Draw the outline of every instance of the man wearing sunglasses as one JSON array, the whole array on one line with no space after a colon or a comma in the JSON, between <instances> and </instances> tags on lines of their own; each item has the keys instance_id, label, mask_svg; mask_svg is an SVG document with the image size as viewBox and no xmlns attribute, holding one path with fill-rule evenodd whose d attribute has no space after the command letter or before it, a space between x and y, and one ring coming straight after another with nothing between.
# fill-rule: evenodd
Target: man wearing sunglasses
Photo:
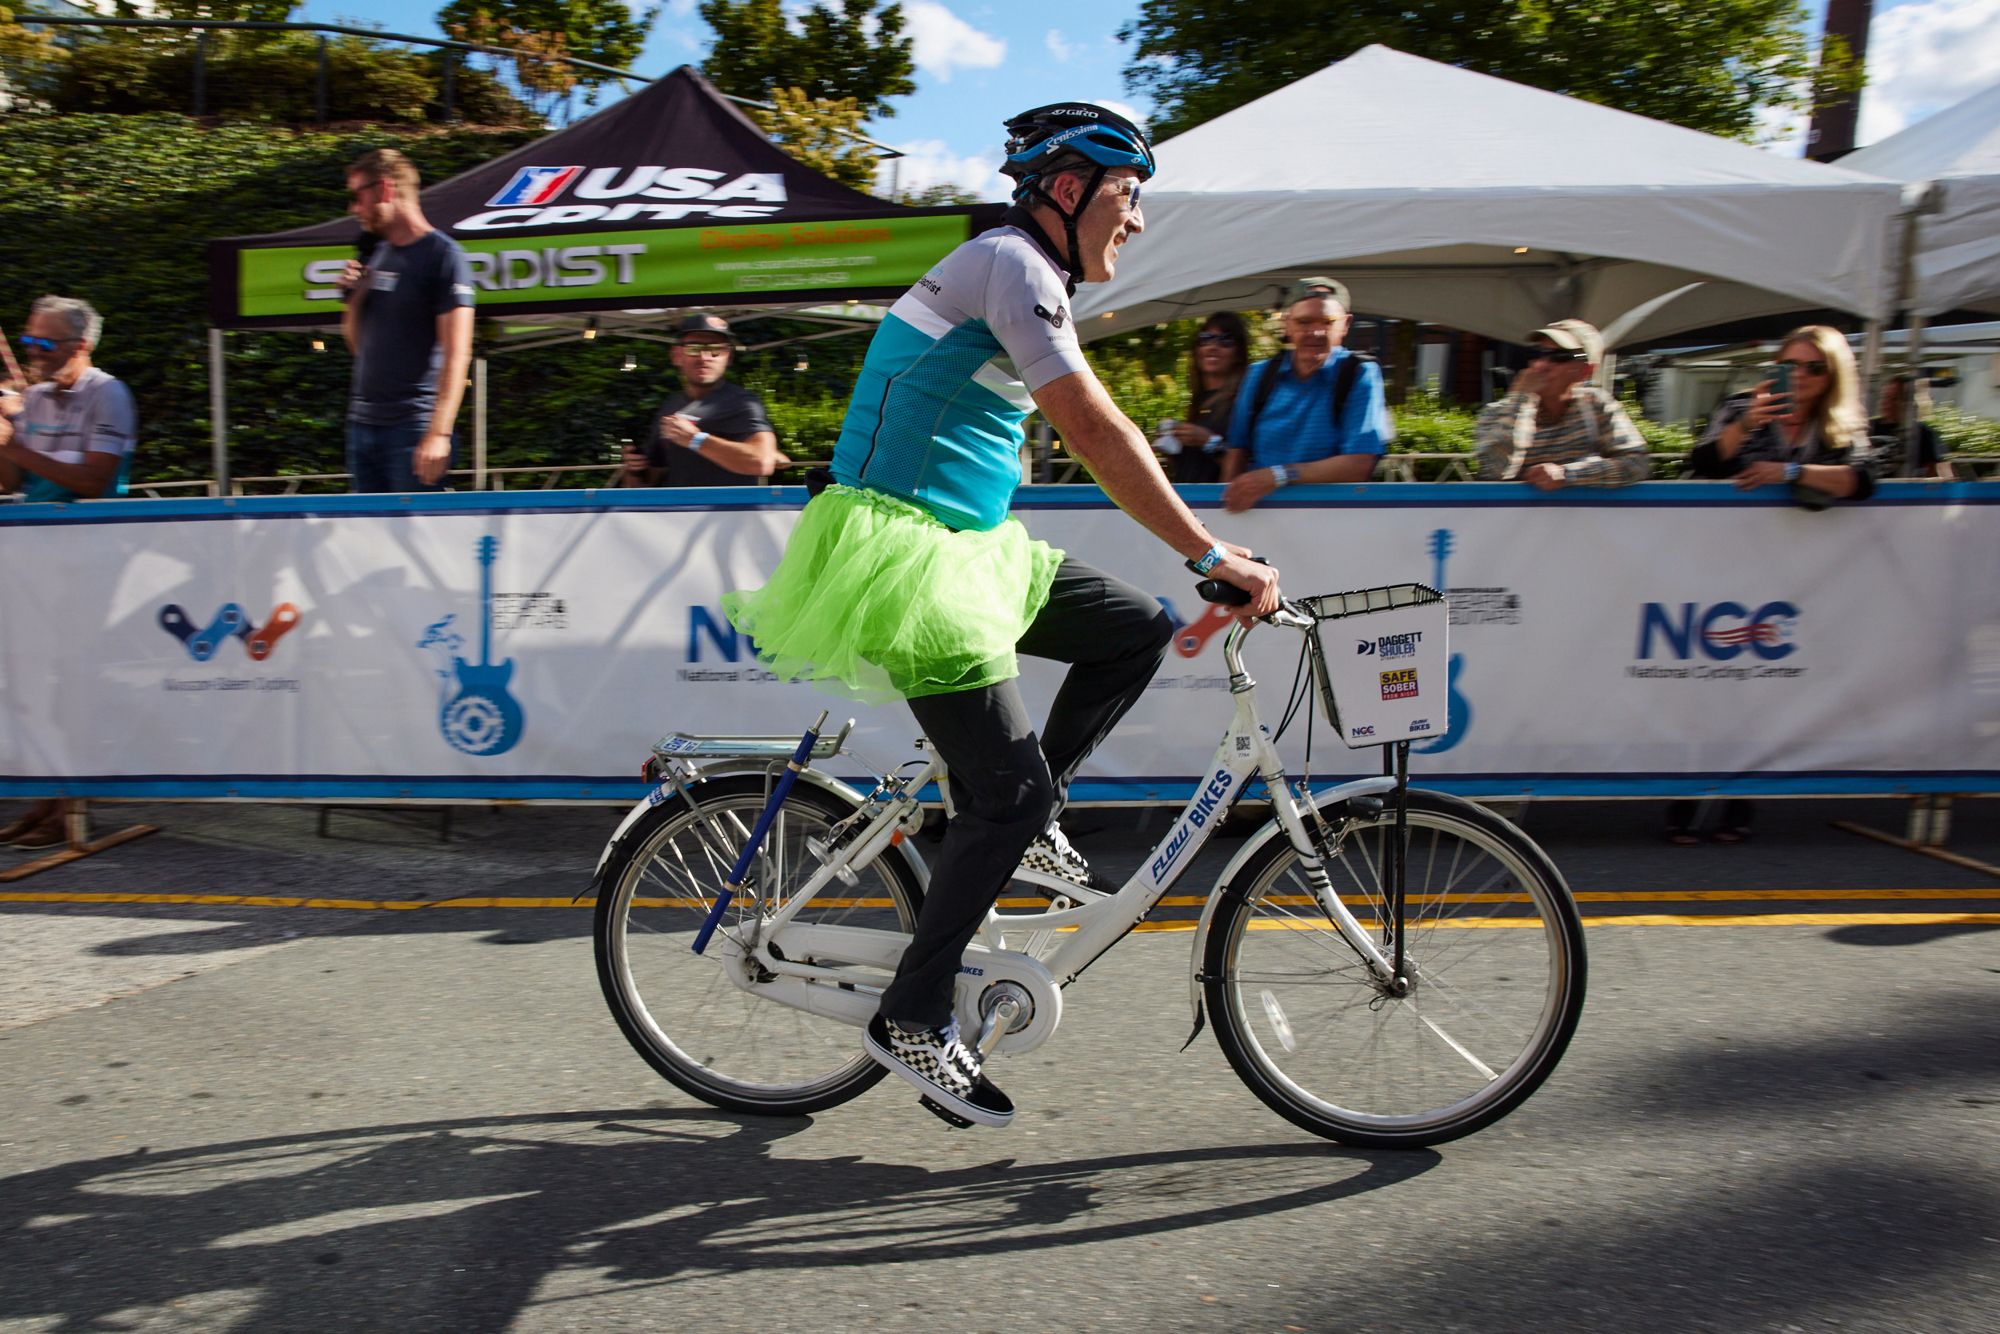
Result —
<instances>
[{"instance_id":1,"label":"man wearing sunglasses","mask_svg":"<svg viewBox=\"0 0 2000 1334\"><path fill-rule=\"evenodd\" d=\"M11 387L0 399L0 490L19 490L28 501L67 501L123 494L136 434L136 414L130 389L91 361L101 330L102 318L86 301L49 295L35 302L19 342L23 367L32 384Z\"/></svg>"},{"instance_id":2,"label":"man wearing sunglasses","mask_svg":"<svg viewBox=\"0 0 2000 1334\"><path fill-rule=\"evenodd\" d=\"M396 149L378 149L359 157L347 170L349 210L362 227L362 257L348 263L339 283L346 293L341 332L355 358L348 421L348 465L354 492L402 492L440 489L453 449L454 427L471 358L474 293L468 260L456 241L427 222L419 203L420 180L416 167Z\"/></svg>"},{"instance_id":3,"label":"man wearing sunglasses","mask_svg":"<svg viewBox=\"0 0 2000 1334\"><path fill-rule=\"evenodd\" d=\"M1529 365L1515 375L1506 396L1483 409L1475 430L1479 480L1522 481L1544 491L1575 485L1621 486L1647 479L1651 465L1643 439L1613 395L1588 383L1605 355L1602 336L1594 326L1578 319L1564 319L1532 332L1527 340L1531 347Z\"/></svg>"},{"instance_id":4,"label":"man wearing sunglasses","mask_svg":"<svg viewBox=\"0 0 2000 1334\"><path fill-rule=\"evenodd\" d=\"M777 449L777 438L760 395L726 378L733 359L734 345L728 321L708 312L694 311L684 316L671 357L684 387L661 404L651 432L652 442L643 450L625 449L622 486L684 486L754 485L791 461Z\"/></svg>"}]
</instances>

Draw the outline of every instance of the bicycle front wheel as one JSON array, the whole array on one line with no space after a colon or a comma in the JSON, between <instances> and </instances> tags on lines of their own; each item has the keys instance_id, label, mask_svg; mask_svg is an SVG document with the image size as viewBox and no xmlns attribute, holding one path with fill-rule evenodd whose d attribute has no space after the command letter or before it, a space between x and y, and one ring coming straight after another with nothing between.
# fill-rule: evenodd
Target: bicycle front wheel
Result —
<instances>
[{"instance_id":1,"label":"bicycle front wheel","mask_svg":"<svg viewBox=\"0 0 2000 1334\"><path fill-rule=\"evenodd\" d=\"M1346 1143L1375 1147L1415 1147L1443 1142L1480 1130L1519 1106L1551 1073L1576 1028L1584 1000L1585 958L1580 919L1565 883L1546 855L1515 826L1470 803L1442 793L1409 791L1404 921L1406 993L1397 995L1377 978L1325 915L1301 860L1282 835L1270 841L1223 891L1204 956L1205 996L1221 1046L1240 1077L1269 1106L1306 1130ZM1395 836L1394 812L1352 822L1324 868L1335 892L1378 941L1390 941L1389 858Z\"/></svg>"},{"instance_id":2,"label":"bicycle front wheel","mask_svg":"<svg viewBox=\"0 0 2000 1334\"><path fill-rule=\"evenodd\" d=\"M598 880L595 944L601 988L620 1027L637 1051L663 1076L697 1098L730 1111L797 1116L835 1105L866 1091L885 1073L865 1052L857 1028L758 997L729 978L714 943L707 954L694 954L692 943L767 800L763 775L738 775L705 781L695 788L695 806L677 796L643 815L616 843ZM786 795L749 874L754 892L737 896L719 923L717 941L745 938L820 866L807 845L854 809L837 796L801 781ZM894 853L886 853L859 875L858 885L831 884L795 920L907 932L913 927L922 894L912 870Z\"/></svg>"}]
</instances>

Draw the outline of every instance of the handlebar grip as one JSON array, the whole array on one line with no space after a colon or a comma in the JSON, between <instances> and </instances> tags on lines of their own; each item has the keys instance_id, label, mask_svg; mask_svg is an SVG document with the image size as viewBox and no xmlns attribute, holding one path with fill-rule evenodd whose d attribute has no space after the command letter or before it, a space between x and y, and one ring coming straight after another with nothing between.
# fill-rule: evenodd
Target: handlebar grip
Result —
<instances>
[{"instance_id":1,"label":"handlebar grip","mask_svg":"<svg viewBox=\"0 0 2000 1334\"><path fill-rule=\"evenodd\" d=\"M1251 593L1232 584L1212 579L1205 579L1196 584L1197 595L1205 602L1232 606L1248 604L1251 600Z\"/></svg>"}]
</instances>

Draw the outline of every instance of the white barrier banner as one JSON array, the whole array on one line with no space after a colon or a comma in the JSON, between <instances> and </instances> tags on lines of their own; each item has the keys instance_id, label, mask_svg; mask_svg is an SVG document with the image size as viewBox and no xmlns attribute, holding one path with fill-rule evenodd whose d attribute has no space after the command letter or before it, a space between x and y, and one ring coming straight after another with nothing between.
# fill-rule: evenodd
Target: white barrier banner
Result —
<instances>
[{"instance_id":1,"label":"white barrier banner","mask_svg":"<svg viewBox=\"0 0 2000 1334\"><path fill-rule=\"evenodd\" d=\"M916 728L901 706L864 709L770 677L720 612L723 591L759 584L776 561L802 493L645 492L23 506L0 512L0 792L147 796L610 798L630 793L650 742L669 732L796 734L824 707L861 719L857 749L880 766L906 759ZM1414 744L1413 769L1431 782L1475 793L1995 790L2000 763L2000 484L1890 485L1873 501L1816 514L1714 485L1661 482L1597 497L1478 485L1300 488L1244 517L1222 514L1213 488L1190 490L1215 531L1269 554L1295 595L1415 581L1448 590L1451 623L1448 673L1393 687L1435 701L1437 735ZM1018 513L1036 535L1161 597L1182 628L1153 688L1080 776L1079 800L1181 797L1207 762L1231 709L1220 654L1228 617L1197 602L1180 560L1086 488L1029 488ZM1266 721L1275 728L1300 656L1297 634L1258 628L1248 654ZM1312 764L1329 775L1373 766L1372 753L1344 750L1321 719ZM1029 704L1045 709L1060 669L1024 659ZM1366 654L1372 645L1327 625L1327 654ZM1304 753L1302 721L1284 742L1295 764Z\"/></svg>"}]
</instances>

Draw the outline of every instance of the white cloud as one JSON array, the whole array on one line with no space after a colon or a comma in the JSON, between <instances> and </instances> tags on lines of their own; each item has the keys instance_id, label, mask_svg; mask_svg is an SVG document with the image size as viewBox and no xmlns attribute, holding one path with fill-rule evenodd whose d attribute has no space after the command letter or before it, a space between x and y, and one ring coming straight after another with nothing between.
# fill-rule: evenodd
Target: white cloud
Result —
<instances>
[{"instance_id":1,"label":"white cloud","mask_svg":"<svg viewBox=\"0 0 2000 1334\"><path fill-rule=\"evenodd\" d=\"M1116 113L1143 129L1147 128L1147 118L1130 105L1114 98L1098 97L1085 99Z\"/></svg>"},{"instance_id":2,"label":"white cloud","mask_svg":"<svg viewBox=\"0 0 2000 1334\"><path fill-rule=\"evenodd\" d=\"M1992 0L1911 0L1891 8L1877 8L1871 25L1867 57L1869 84L1863 92L1857 137L1862 145L1874 143L1989 86L2000 68L2000 4Z\"/></svg>"},{"instance_id":3,"label":"white cloud","mask_svg":"<svg viewBox=\"0 0 2000 1334\"><path fill-rule=\"evenodd\" d=\"M913 42L913 60L919 71L948 83L955 69L978 69L999 67L1006 55L1006 42L974 28L936 0L913 0L905 6L906 30Z\"/></svg>"},{"instance_id":4,"label":"white cloud","mask_svg":"<svg viewBox=\"0 0 2000 1334\"><path fill-rule=\"evenodd\" d=\"M878 169L879 189L888 192L893 171L897 186L904 191L921 191L933 185L952 184L971 191L988 200L1006 200L1011 192L1011 183L997 171L997 164L1003 157L998 144L983 152L963 156L955 154L943 140L928 139L896 144L907 155L894 162L883 162Z\"/></svg>"},{"instance_id":5,"label":"white cloud","mask_svg":"<svg viewBox=\"0 0 2000 1334\"><path fill-rule=\"evenodd\" d=\"M1803 156L1808 122L1804 114L1787 109L1765 107L1758 110L1754 138L1757 146L1780 156L1796 158Z\"/></svg>"},{"instance_id":6,"label":"white cloud","mask_svg":"<svg viewBox=\"0 0 2000 1334\"><path fill-rule=\"evenodd\" d=\"M1067 63L1072 59L1078 50L1077 46L1065 40L1059 29L1050 29L1045 35L1044 44L1051 56L1058 62Z\"/></svg>"}]
</instances>

